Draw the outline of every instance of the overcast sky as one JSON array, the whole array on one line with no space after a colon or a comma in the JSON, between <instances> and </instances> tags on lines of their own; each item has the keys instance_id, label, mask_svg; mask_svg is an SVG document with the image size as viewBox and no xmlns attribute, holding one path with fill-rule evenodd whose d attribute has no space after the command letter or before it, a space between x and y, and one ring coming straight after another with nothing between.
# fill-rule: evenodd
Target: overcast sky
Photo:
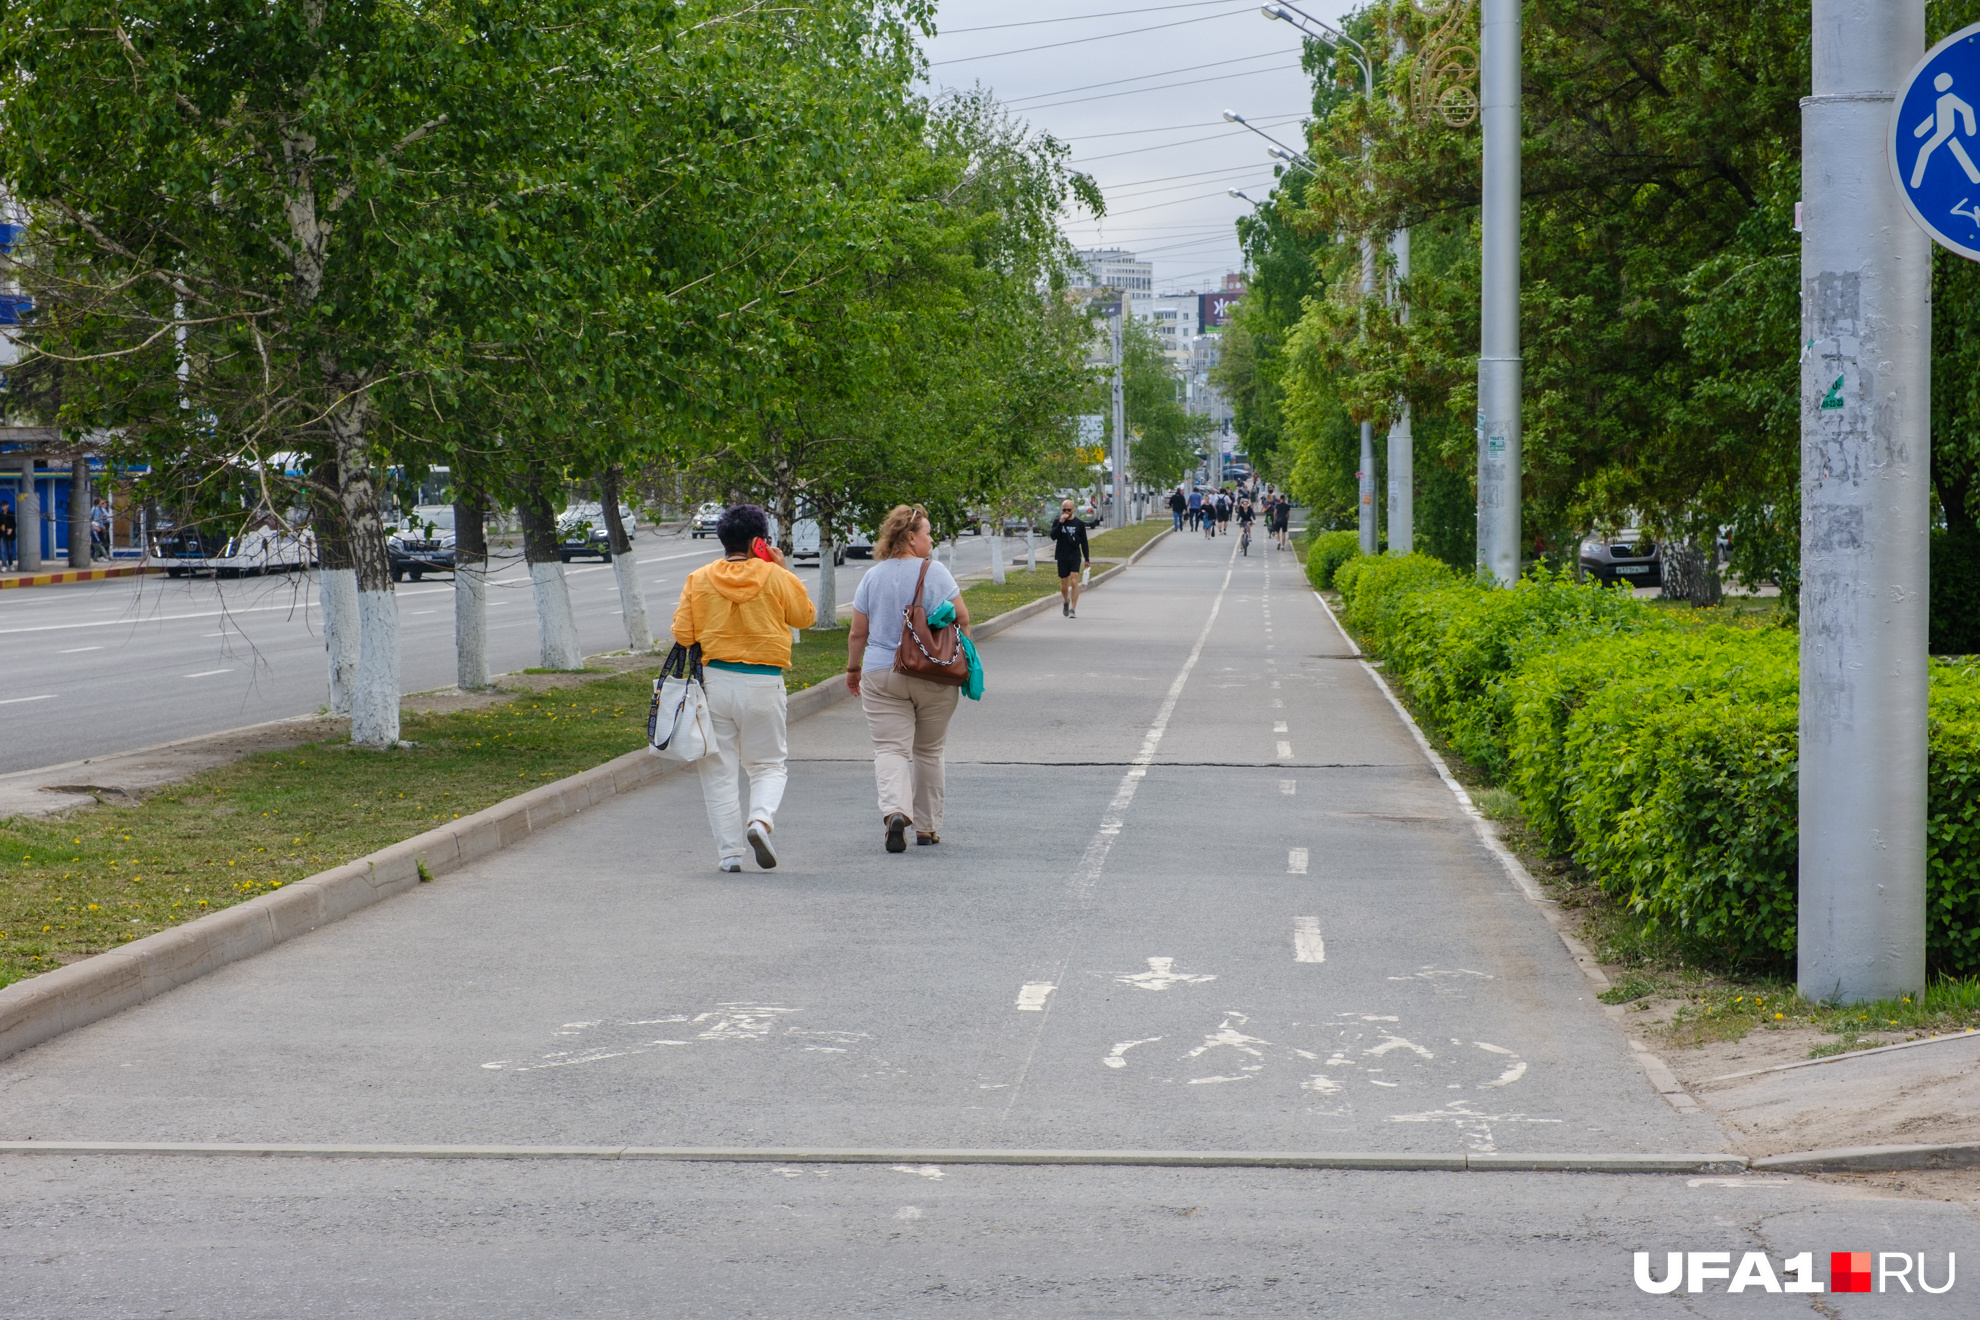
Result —
<instances>
[{"instance_id":1,"label":"overcast sky","mask_svg":"<svg viewBox=\"0 0 1980 1320\"><path fill-rule=\"evenodd\" d=\"M1076 245L1125 247L1153 262L1157 292L1215 288L1242 261L1232 222L1250 207L1226 193L1234 186L1263 201L1273 178L1267 142L1221 118L1227 108L1296 148L1303 148L1299 126L1310 105L1310 84L1298 67L1299 35L1288 24L1264 18L1258 0L1160 0L1139 6L1122 0L940 0L937 36L927 42L931 78L937 88L984 84L1016 114L1072 146L1072 167L1091 173L1106 195L1109 216L1097 222L1081 210L1066 228ZM1333 22L1348 6L1341 0L1318 0L1299 6L1317 18Z\"/></svg>"}]
</instances>

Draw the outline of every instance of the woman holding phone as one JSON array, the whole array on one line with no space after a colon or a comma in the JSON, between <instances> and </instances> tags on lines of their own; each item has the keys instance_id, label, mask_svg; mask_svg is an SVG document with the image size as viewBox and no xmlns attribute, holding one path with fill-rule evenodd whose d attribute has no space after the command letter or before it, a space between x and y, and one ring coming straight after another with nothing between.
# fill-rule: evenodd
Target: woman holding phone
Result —
<instances>
[{"instance_id":1,"label":"woman holding phone","mask_svg":"<svg viewBox=\"0 0 1980 1320\"><path fill-rule=\"evenodd\" d=\"M884 519L874 540L874 566L861 579L854 596L846 682L849 691L860 698L874 746L876 782L888 853L905 852L907 829L914 828L917 845L939 845L944 806L946 733L962 689L895 670L895 657L907 611L915 602L916 583L921 583L920 604L931 613L945 601L953 603L957 627L966 632L970 618L951 570L931 559L934 543L927 514L920 506L896 506Z\"/></svg>"},{"instance_id":2,"label":"woman holding phone","mask_svg":"<svg viewBox=\"0 0 1980 1320\"><path fill-rule=\"evenodd\" d=\"M738 872L747 849L765 870L778 865L771 835L787 781L787 714L783 672L791 663L791 629L811 627L817 612L802 582L785 567L782 553L767 545L768 517L758 506L742 505L726 510L715 525L725 558L694 571L686 580L672 626L673 638L684 647L700 644L705 668L705 688L716 744L697 764L721 872ZM745 827L738 789L739 764L751 781L748 820Z\"/></svg>"}]
</instances>

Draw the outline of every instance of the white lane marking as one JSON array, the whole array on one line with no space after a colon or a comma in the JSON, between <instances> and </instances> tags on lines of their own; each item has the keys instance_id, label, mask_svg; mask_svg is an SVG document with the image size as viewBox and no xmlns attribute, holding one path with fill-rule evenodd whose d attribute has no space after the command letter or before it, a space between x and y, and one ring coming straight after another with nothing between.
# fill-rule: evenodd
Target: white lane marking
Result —
<instances>
[{"instance_id":1,"label":"white lane marking","mask_svg":"<svg viewBox=\"0 0 1980 1320\"><path fill-rule=\"evenodd\" d=\"M713 548L688 551L671 555L659 556L637 560L636 562L642 565L699 556L710 559L714 558Z\"/></svg>"},{"instance_id":2,"label":"white lane marking","mask_svg":"<svg viewBox=\"0 0 1980 1320\"><path fill-rule=\"evenodd\" d=\"M1212 633L1235 571L1237 555L1234 546L1227 561L1227 571L1200 633L1163 700L1137 754L1120 783L1068 884L1066 908L1075 914L1085 909L1113 844L1124 826L1125 813L1154 759L1185 686ZM1014 1108L1044 1032L1036 1032L1011 1087L1012 1095L1002 1115L1007 1119ZM1067 946L1056 959L1052 982L1044 983L1046 995L1064 975L1072 950ZM1045 1009L1042 994L1036 1010ZM1021 993L1019 1008L1025 1007Z\"/></svg>"},{"instance_id":3,"label":"white lane marking","mask_svg":"<svg viewBox=\"0 0 1980 1320\"><path fill-rule=\"evenodd\" d=\"M226 674L234 672L233 668L218 669L182 675L182 678L193 679Z\"/></svg>"},{"instance_id":4,"label":"white lane marking","mask_svg":"<svg viewBox=\"0 0 1980 1320\"><path fill-rule=\"evenodd\" d=\"M1386 1033L1382 1043L1365 1051L1366 1055L1378 1057L1398 1049L1408 1049L1426 1060L1435 1058L1432 1052L1404 1038Z\"/></svg>"},{"instance_id":5,"label":"white lane marking","mask_svg":"<svg viewBox=\"0 0 1980 1320\"><path fill-rule=\"evenodd\" d=\"M1281 720L1274 723L1273 732L1276 734L1283 734L1289 732L1288 725L1286 721Z\"/></svg>"},{"instance_id":6,"label":"white lane marking","mask_svg":"<svg viewBox=\"0 0 1980 1320\"><path fill-rule=\"evenodd\" d=\"M1283 795L1291 796L1296 794L1296 789L1297 781L1292 779L1285 779L1280 781L1280 790Z\"/></svg>"},{"instance_id":7,"label":"white lane marking","mask_svg":"<svg viewBox=\"0 0 1980 1320\"><path fill-rule=\"evenodd\" d=\"M1707 1177L1687 1179L1685 1184L1687 1188L1693 1189L1710 1186L1746 1187L1748 1186L1759 1187L1792 1185L1793 1180L1785 1178L1775 1179L1740 1176L1729 1177Z\"/></svg>"},{"instance_id":8,"label":"white lane marking","mask_svg":"<svg viewBox=\"0 0 1980 1320\"><path fill-rule=\"evenodd\" d=\"M1147 961L1149 970L1138 974L1116 976L1119 983L1134 985L1147 990L1162 991L1174 984L1203 983L1217 979L1214 974L1187 974L1175 972L1173 966L1175 961L1174 957L1149 957Z\"/></svg>"},{"instance_id":9,"label":"white lane marking","mask_svg":"<svg viewBox=\"0 0 1980 1320\"><path fill-rule=\"evenodd\" d=\"M51 699L55 699L56 694L42 694L40 695L0 700L0 705L25 703Z\"/></svg>"},{"instance_id":10,"label":"white lane marking","mask_svg":"<svg viewBox=\"0 0 1980 1320\"><path fill-rule=\"evenodd\" d=\"M919 1208L912 1206L904 1206L895 1213L894 1218L898 1220L918 1220L923 1217L923 1213Z\"/></svg>"},{"instance_id":11,"label":"white lane marking","mask_svg":"<svg viewBox=\"0 0 1980 1320\"><path fill-rule=\"evenodd\" d=\"M1497 1089L1511 1084L1521 1078L1527 1070L1528 1065L1524 1060L1517 1057L1515 1051L1484 1042L1473 1042L1477 1047L1488 1052L1511 1057L1514 1061L1494 1080L1481 1084L1478 1089Z\"/></svg>"},{"instance_id":12,"label":"white lane marking","mask_svg":"<svg viewBox=\"0 0 1980 1320\"><path fill-rule=\"evenodd\" d=\"M1302 847L1289 848L1287 874L1304 875L1308 873L1309 859L1309 849Z\"/></svg>"},{"instance_id":13,"label":"white lane marking","mask_svg":"<svg viewBox=\"0 0 1980 1320\"><path fill-rule=\"evenodd\" d=\"M1294 929L1295 961L1307 963L1325 963L1325 946L1317 917L1305 916L1295 918Z\"/></svg>"},{"instance_id":14,"label":"white lane marking","mask_svg":"<svg viewBox=\"0 0 1980 1320\"><path fill-rule=\"evenodd\" d=\"M1053 983L1039 982L1022 985L1015 1007L1020 1011L1043 1011L1049 996L1056 987Z\"/></svg>"},{"instance_id":15,"label":"white lane marking","mask_svg":"<svg viewBox=\"0 0 1980 1320\"><path fill-rule=\"evenodd\" d=\"M103 649L101 645L91 646L67 649L57 653L59 654L75 654Z\"/></svg>"},{"instance_id":16,"label":"white lane marking","mask_svg":"<svg viewBox=\"0 0 1980 1320\"><path fill-rule=\"evenodd\" d=\"M931 1180L938 1180L944 1177L944 1171L935 1165L895 1165L889 1166L891 1171L921 1176Z\"/></svg>"},{"instance_id":17,"label":"white lane marking","mask_svg":"<svg viewBox=\"0 0 1980 1320\"><path fill-rule=\"evenodd\" d=\"M1292 759L1293 754L1290 742L1286 740L1278 740L1276 748L1277 758L1281 760L1288 760Z\"/></svg>"},{"instance_id":18,"label":"white lane marking","mask_svg":"<svg viewBox=\"0 0 1980 1320\"><path fill-rule=\"evenodd\" d=\"M1141 1044L1158 1042L1163 1037L1156 1037L1116 1043L1106 1058L1102 1061L1104 1066L1117 1069L1126 1068L1125 1052Z\"/></svg>"}]
</instances>

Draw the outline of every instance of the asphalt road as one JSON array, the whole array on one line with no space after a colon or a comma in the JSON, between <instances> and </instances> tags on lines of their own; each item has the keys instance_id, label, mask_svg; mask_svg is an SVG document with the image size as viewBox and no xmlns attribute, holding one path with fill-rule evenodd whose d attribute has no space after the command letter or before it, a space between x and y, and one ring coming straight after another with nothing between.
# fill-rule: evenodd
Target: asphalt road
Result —
<instances>
[{"instance_id":1,"label":"asphalt road","mask_svg":"<svg viewBox=\"0 0 1980 1320\"><path fill-rule=\"evenodd\" d=\"M1678 1152L1727 1148L1710 1116L1678 1113L1652 1089L1557 937L1491 858L1286 556L1179 536L1087 600L1077 621L1046 613L984 644L989 691L955 719L942 845L884 854L863 719L850 701L792 727L792 784L776 834L781 867L718 875L696 782L679 774L411 893L0 1064L0 1139L1398 1152ZM1045 1168L307 1160L0 1155L0 1315L792 1316L1608 1315L1773 1313L1971 1315L1970 1291L1885 1297L1639 1292L1631 1253L1679 1251L1814 1253L1824 1280L1830 1251L1925 1251L1935 1285L1950 1251L1973 1259L1980 1235L1970 1210L1802 1178Z\"/></svg>"},{"instance_id":2,"label":"asphalt road","mask_svg":"<svg viewBox=\"0 0 1980 1320\"><path fill-rule=\"evenodd\" d=\"M0 592L0 774L26 770L317 711L327 703L327 676L313 573L223 581L142 577ZM403 690L413 692L451 686L455 676L451 577L399 585ZM498 673L538 664L536 615L527 572L513 556L491 583L488 645L491 668ZM635 543L651 625L663 634L686 574L718 554L716 542L667 531L647 534ZM626 646L612 566L581 560L565 567L581 643L588 655ZM988 541L968 536L959 542L957 566L962 573L989 566ZM837 572L840 602L845 603L871 561L850 559ZM815 593L818 572L813 565L797 569ZM1007 540L1007 560L1023 545Z\"/></svg>"}]
</instances>

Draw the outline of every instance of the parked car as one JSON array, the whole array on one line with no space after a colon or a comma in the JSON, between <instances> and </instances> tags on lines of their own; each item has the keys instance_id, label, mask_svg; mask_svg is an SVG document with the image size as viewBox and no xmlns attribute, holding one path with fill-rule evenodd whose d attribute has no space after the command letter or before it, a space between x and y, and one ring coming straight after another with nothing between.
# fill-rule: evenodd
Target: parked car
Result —
<instances>
[{"instance_id":1,"label":"parked car","mask_svg":"<svg viewBox=\"0 0 1980 1320\"><path fill-rule=\"evenodd\" d=\"M870 532L855 527L848 535L845 542L845 553L852 558L871 559L873 552L873 544Z\"/></svg>"},{"instance_id":2,"label":"parked car","mask_svg":"<svg viewBox=\"0 0 1980 1320\"><path fill-rule=\"evenodd\" d=\"M716 522L724 511L724 506L718 502L708 502L700 505L691 518L689 524L691 538L700 538L714 535Z\"/></svg>"},{"instance_id":3,"label":"parked car","mask_svg":"<svg viewBox=\"0 0 1980 1320\"><path fill-rule=\"evenodd\" d=\"M790 557L793 562L806 559L815 560L820 557L821 536L819 526L815 519L808 517L800 517L793 522L792 553ZM835 547L834 563L841 566L847 558L847 547L841 543ZM773 538L775 533L773 519Z\"/></svg>"},{"instance_id":4,"label":"parked car","mask_svg":"<svg viewBox=\"0 0 1980 1320\"><path fill-rule=\"evenodd\" d=\"M212 572L217 579L306 570L315 562L315 545L312 533L285 529L271 517L259 516L250 519L230 536L209 526L190 525L174 529L161 538L156 547L157 557L164 561L168 577L181 578Z\"/></svg>"},{"instance_id":5,"label":"parked car","mask_svg":"<svg viewBox=\"0 0 1980 1320\"><path fill-rule=\"evenodd\" d=\"M1591 535L1582 542L1579 554L1584 576L1606 585L1623 582L1635 587L1661 587L1661 547L1632 527L1607 537Z\"/></svg>"},{"instance_id":6,"label":"parked car","mask_svg":"<svg viewBox=\"0 0 1980 1320\"><path fill-rule=\"evenodd\" d=\"M576 557L596 557L608 564L612 559L608 531L603 518L602 506L596 503L571 505L560 515L558 521L558 549L560 560L566 564ZM636 518L626 506L620 505L619 515L629 540L636 537Z\"/></svg>"},{"instance_id":7,"label":"parked car","mask_svg":"<svg viewBox=\"0 0 1980 1320\"><path fill-rule=\"evenodd\" d=\"M448 504L418 506L388 538L387 547L392 580L398 582L409 578L417 582L428 572L454 572L456 567L456 531L453 506Z\"/></svg>"}]
</instances>

